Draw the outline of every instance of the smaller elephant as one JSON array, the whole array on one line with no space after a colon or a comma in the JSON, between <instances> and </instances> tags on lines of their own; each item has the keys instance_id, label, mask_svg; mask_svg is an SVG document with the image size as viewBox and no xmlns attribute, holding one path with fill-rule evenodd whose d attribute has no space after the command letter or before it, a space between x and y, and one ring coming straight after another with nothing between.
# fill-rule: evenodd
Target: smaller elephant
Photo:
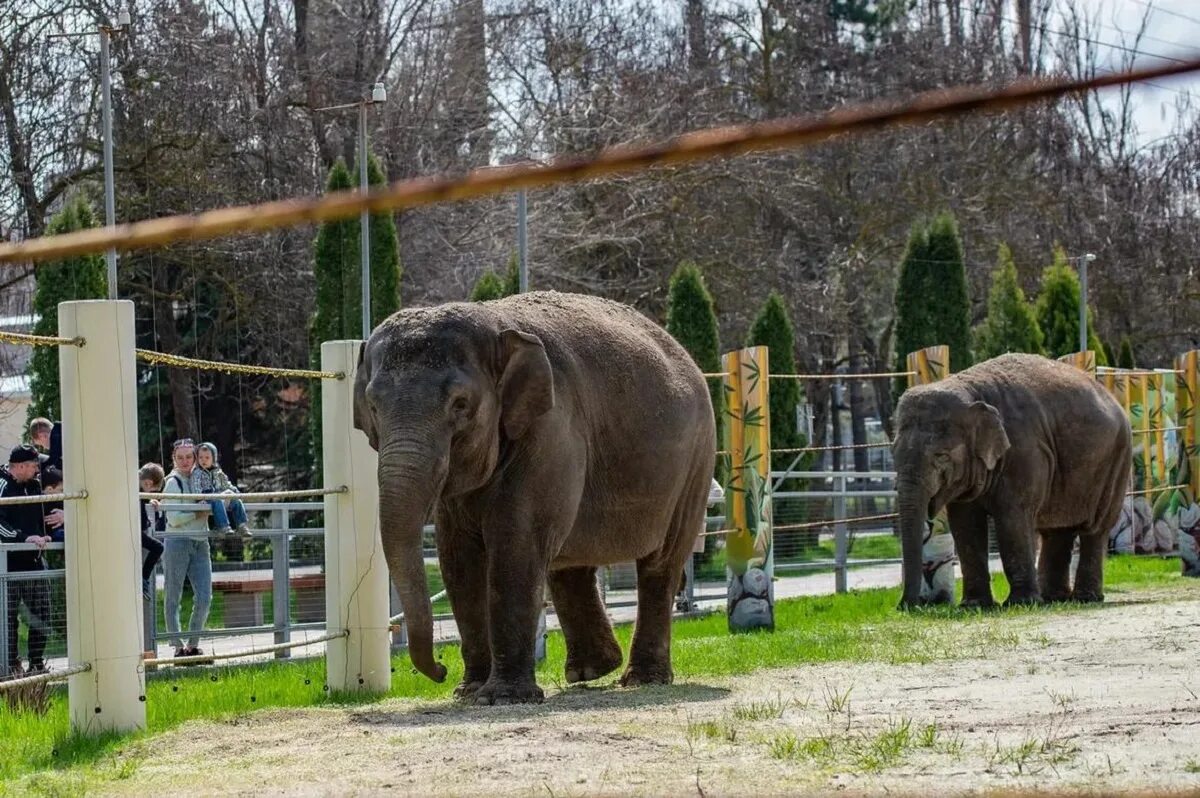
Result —
<instances>
[{"instance_id":1,"label":"smaller elephant","mask_svg":"<svg viewBox=\"0 0 1200 798\"><path fill-rule=\"evenodd\" d=\"M1109 532L1119 515L1131 474L1131 434L1124 410L1092 377L1072 366L1038 356L1011 353L989 360L938 382L906 390L897 407L894 452L903 559L903 607L920 604L922 538L927 519L946 508L963 575L963 606L993 606L988 564L988 519L992 518L1012 603L1036 603L1047 600L1103 601L1103 566ZM1070 583L1070 563L1076 538L1081 546L1074 586ZM1040 554L1035 572L1036 534L1040 536Z\"/></svg>"}]
</instances>

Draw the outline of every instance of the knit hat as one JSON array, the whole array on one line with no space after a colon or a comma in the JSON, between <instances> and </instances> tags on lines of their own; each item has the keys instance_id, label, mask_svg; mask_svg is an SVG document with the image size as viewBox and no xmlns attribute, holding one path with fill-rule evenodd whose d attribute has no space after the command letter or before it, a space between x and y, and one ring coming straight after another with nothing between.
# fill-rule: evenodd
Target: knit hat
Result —
<instances>
[{"instance_id":1,"label":"knit hat","mask_svg":"<svg viewBox=\"0 0 1200 798\"><path fill-rule=\"evenodd\" d=\"M32 446L27 444L22 444L13 448L10 453L9 460L9 464L14 464L30 462L37 462L39 459L38 451Z\"/></svg>"},{"instance_id":2,"label":"knit hat","mask_svg":"<svg viewBox=\"0 0 1200 798\"><path fill-rule=\"evenodd\" d=\"M198 450L203 449L207 449L212 456L214 464L219 463L219 455L217 447L212 442L202 442L197 447Z\"/></svg>"}]
</instances>

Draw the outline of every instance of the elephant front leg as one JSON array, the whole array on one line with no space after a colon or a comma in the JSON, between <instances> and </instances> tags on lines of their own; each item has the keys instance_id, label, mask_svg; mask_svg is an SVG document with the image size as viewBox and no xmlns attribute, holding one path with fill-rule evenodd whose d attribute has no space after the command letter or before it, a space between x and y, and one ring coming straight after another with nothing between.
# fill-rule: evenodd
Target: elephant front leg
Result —
<instances>
[{"instance_id":1,"label":"elephant front leg","mask_svg":"<svg viewBox=\"0 0 1200 798\"><path fill-rule=\"evenodd\" d=\"M535 638L544 595L546 573L536 544L529 540L513 537L505 545L490 548L488 560L488 616L487 620L492 661L487 681L474 693L473 702L484 705L501 704L540 703L545 697L535 678Z\"/></svg>"},{"instance_id":2,"label":"elephant front leg","mask_svg":"<svg viewBox=\"0 0 1200 798\"><path fill-rule=\"evenodd\" d=\"M1070 563L1076 534L1071 531L1060 530L1039 532L1041 544L1037 567L1040 592L1044 600L1054 602L1069 601L1072 594L1070 582Z\"/></svg>"},{"instance_id":3,"label":"elephant front leg","mask_svg":"<svg viewBox=\"0 0 1200 798\"><path fill-rule=\"evenodd\" d=\"M492 660L487 621L488 615L486 554L482 541L477 535L460 534L456 535L443 534L444 524L438 524L438 549L442 575L461 640L461 651L464 663L464 675L462 681L455 690L456 698L472 698L490 677Z\"/></svg>"},{"instance_id":4,"label":"elephant front leg","mask_svg":"<svg viewBox=\"0 0 1200 798\"><path fill-rule=\"evenodd\" d=\"M1010 593L1005 605L1040 604L1042 600L1037 578L1033 545L1035 530L1034 519L1020 509L1000 513L995 520L996 533L1003 569L1010 586Z\"/></svg>"},{"instance_id":5,"label":"elephant front leg","mask_svg":"<svg viewBox=\"0 0 1200 798\"><path fill-rule=\"evenodd\" d=\"M962 608L992 608L995 604L991 588L991 581L988 564L987 514L976 505L965 505L955 504L947 507L949 522L963 577Z\"/></svg>"},{"instance_id":6,"label":"elephant front leg","mask_svg":"<svg viewBox=\"0 0 1200 798\"><path fill-rule=\"evenodd\" d=\"M622 663L622 652L615 638L604 606L600 598L596 579L597 567L578 567L551 571L548 580L553 601L564 635L567 651L565 674L567 684L597 679L615 670Z\"/></svg>"}]
</instances>

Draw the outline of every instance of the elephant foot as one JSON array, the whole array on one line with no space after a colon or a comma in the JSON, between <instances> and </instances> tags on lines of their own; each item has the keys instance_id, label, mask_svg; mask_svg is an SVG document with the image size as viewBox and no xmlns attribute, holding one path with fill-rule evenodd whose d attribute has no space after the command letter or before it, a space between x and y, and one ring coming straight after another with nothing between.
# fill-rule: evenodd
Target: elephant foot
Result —
<instances>
[{"instance_id":1,"label":"elephant foot","mask_svg":"<svg viewBox=\"0 0 1200 798\"><path fill-rule=\"evenodd\" d=\"M902 599L897 606L898 611L904 612L924 607L928 605L925 599L918 598L914 600L910 600Z\"/></svg>"},{"instance_id":2,"label":"elephant foot","mask_svg":"<svg viewBox=\"0 0 1200 798\"><path fill-rule=\"evenodd\" d=\"M621 687L634 687L646 685L670 685L673 681L673 672L670 666L638 666L630 665L620 678L619 683Z\"/></svg>"},{"instance_id":3,"label":"elephant foot","mask_svg":"<svg viewBox=\"0 0 1200 798\"><path fill-rule=\"evenodd\" d=\"M504 705L542 703L544 699L544 692L536 683L531 681L509 682L491 679L477 689L469 700L478 705Z\"/></svg>"},{"instance_id":4,"label":"elephant foot","mask_svg":"<svg viewBox=\"0 0 1200 798\"><path fill-rule=\"evenodd\" d=\"M1043 594L1043 599L1048 603L1062 603L1072 601L1073 595L1070 590L1052 590Z\"/></svg>"},{"instance_id":5,"label":"elephant foot","mask_svg":"<svg viewBox=\"0 0 1200 798\"><path fill-rule=\"evenodd\" d=\"M1079 603L1104 603L1104 595L1102 592L1088 591L1077 591L1071 595L1070 600Z\"/></svg>"},{"instance_id":6,"label":"elephant foot","mask_svg":"<svg viewBox=\"0 0 1200 798\"><path fill-rule=\"evenodd\" d=\"M971 597L964 597L959 606L961 609L972 610L991 610L996 608L996 603L992 597L981 598Z\"/></svg>"},{"instance_id":7,"label":"elephant foot","mask_svg":"<svg viewBox=\"0 0 1200 798\"><path fill-rule=\"evenodd\" d=\"M569 652L565 668L565 681L570 684L598 679L616 670L622 664L622 655L619 647L613 641L610 647L606 646L602 650L585 654L575 655Z\"/></svg>"},{"instance_id":8,"label":"elephant foot","mask_svg":"<svg viewBox=\"0 0 1200 798\"><path fill-rule=\"evenodd\" d=\"M455 689L453 694L456 699L463 700L471 700L485 684L485 680L470 680L464 679Z\"/></svg>"},{"instance_id":9,"label":"elephant foot","mask_svg":"<svg viewBox=\"0 0 1200 798\"><path fill-rule=\"evenodd\" d=\"M1037 592L1032 594L1010 595L1004 603L1004 607L1025 606L1034 606L1044 604L1043 598Z\"/></svg>"}]
</instances>

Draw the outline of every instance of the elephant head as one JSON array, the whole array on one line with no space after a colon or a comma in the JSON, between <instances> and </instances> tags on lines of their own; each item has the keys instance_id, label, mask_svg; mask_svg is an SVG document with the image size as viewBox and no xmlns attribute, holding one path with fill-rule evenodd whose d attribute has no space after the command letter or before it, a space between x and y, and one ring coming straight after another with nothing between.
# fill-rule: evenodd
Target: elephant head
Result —
<instances>
[{"instance_id":1,"label":"elephant head","mask_svg":"<svg viewBox=\"0 0 1200 798\"><path fill-rule=\"evenodd\" d=\"M404 607L412 662L423 674L440 683L446 671L433 657L433 624L422 551L422 528L437 501L479 489L491 479L506 446L526 435L536 420L555 406L553 376L544 345L538 337L505 325L494 309L462 304L400 311L379 326L362 348L354 388L354 422L378 453L381 537L387 564Z\"/></svg>"},{"instance_id":2,"label":"elephant head","mask_svg":"<svg viewBox=\"0 0 1200 798\"><path fill-rule=\"evenodd\" d=\"M893 450L897 479L897 502L903 561L903 607L920 604L922 544L927 522L949 503L977 498L986 488L989 480L1010 445L1000 412L993 406L935 386L910 390L903 395L896 411L896 433Z\"/></svg>"}]
</instances>

